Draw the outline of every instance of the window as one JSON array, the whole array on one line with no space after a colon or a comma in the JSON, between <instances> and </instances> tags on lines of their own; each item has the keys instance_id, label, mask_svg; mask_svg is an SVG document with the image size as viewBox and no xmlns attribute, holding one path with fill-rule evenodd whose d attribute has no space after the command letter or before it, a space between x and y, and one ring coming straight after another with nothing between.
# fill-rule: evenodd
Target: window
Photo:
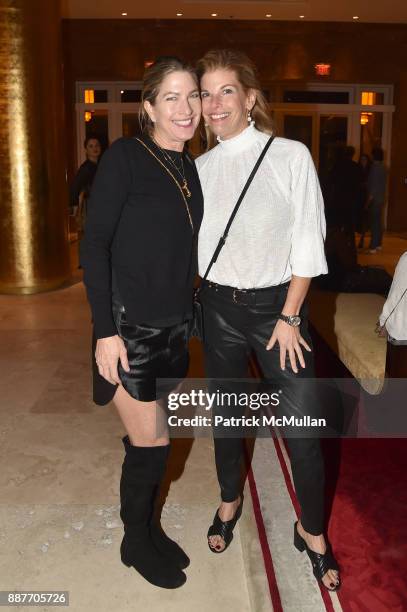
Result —
<instances>
[{"instance_id":1,"label":"window","mask_svg":"<svg viewBox=\"0 0 407 612\"><path fill-rule=\"evenodd\" d=\"M283 101L289 103L303 103L326 104L349 104L349 92L345 91L329 91L291 90L289 91L285 91L283 95Z\"/></svg>"}]
</instances>

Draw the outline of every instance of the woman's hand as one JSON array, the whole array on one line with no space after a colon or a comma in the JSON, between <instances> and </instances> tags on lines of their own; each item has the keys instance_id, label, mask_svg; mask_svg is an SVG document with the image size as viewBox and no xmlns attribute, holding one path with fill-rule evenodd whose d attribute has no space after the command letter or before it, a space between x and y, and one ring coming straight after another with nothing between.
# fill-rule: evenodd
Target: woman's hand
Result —
<instances>
[{"instance_id":1,"label":"woman's hand","mask_svg":"<svg viewBox=\"0 0 407 612\"><path fill-rule=\"evenodd\" d=\"M118 373L118 362L119 358L123 368L126 372L130 371L128 362L127 353L123 340L117 335L96 340L97 341L95 355L99 373L102 376L111 384L121 384L121 383Z\"/></svg>"},{"instance_id":2,"label":"woman's hand","mask_svg":"<svg viewBox=\"0 0 407 612\"><path fill-rule=\"evenodd\" d=\"M296 373L298 373L296 358L296 355L300 364L304 368L306 367L301 347L302 344L308 351L312 351L310 347L302 337L300 333L299 327L294 327L279 319L276 324L272 335L265 349L270 351L278 340L280 351L280 365L282 370L285 370L286 354L288 352L292 369Z\"/></svg>"},{"instance_id":3,"label":"woman's hand","mask_svg":"<svg viewBox=\"0 0 407 612\"><path fill-rule=\"evenodd\" d=\"M379 337L382 337L387 338L388 334L385 325L381 326L380 323L380 321L379 320L376 324L375 332L377 333Z\"/></svg>"}]
</instances>

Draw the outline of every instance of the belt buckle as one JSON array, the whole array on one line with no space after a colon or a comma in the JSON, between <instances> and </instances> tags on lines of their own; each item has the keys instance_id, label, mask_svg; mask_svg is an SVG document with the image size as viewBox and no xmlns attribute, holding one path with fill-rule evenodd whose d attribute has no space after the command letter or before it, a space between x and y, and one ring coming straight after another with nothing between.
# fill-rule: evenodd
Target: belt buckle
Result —
<instances>
[{"instance_id":1,"label":"belt buckle","mask_svg":"<svg viewBox=\"0 0 407 612\"><path fill-rule=\"evenodd\" d=\"M244 305L249 305L246 303L238 301L237 296L238 298L238 294L246 294L248 290L244 290L234 289L232 294L232 298L234 303Z\"/></svg>"}]
</instances>

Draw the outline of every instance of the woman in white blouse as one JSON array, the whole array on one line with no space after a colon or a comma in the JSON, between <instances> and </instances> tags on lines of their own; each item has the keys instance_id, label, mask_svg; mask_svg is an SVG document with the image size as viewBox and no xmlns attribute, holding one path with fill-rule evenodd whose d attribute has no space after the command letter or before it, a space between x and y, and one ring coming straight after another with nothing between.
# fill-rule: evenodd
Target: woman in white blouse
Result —
<instances>
[{"instance_id":1,"label":"woman in white blouse","mask_svg":"<svg viewBox=\"0 0 407 612\"><path fill-rule=\"evenodd\" d=\"M201 291L204 319L206 372L217 388L230 391L231 387L225 379L247 377L249 354L254 351L266 381L279 384L286 396L285 410L296 417L317 416L317 402L306 401L305 385L296 385L297 379L312 379L314 375L311 341L307 329L307 314L304 302L312 277L328 273L324 252L325 223L323 201L315 168L308 150L302 143L282 138L275 138L267 152L233 222L226 242ZM229 50L209 51L197 64L201 82L202 108L210 142L207 152L196 160L204 196L204 216L199 237L199 272L203 276L238 198L273 129L253 64L243 53ZM306 550L312 562L315 576L330 590L336 590L340 585L338 566L331 550L324 537L324 469L319 440L311 437L287 437L296 492L301 508L301 518L294 526L294 545L301 551ZM215 431L215 458L221 493L221 502L208 533L208 546L215 553L223 552L232 540L234 527L242 511L241 478L242 438L222 436ZM222 416L240 415L243 410L236 406L215 406Z\"/></svg>"}]
</instances>

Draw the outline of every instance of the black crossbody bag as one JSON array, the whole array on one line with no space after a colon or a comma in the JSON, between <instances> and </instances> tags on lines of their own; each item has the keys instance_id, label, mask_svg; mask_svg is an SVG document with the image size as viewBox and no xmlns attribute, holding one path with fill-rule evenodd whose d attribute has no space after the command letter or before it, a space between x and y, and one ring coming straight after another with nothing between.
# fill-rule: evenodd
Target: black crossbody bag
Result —
<instances>
[{"instance_id":1,"label":"black crossbody bag","mask_svg":"<svg viewBox=\"0 0 407 612\"><path fill-rule=\"evenodd\" d=\"M213 265L216 261L226 241L230 228L242 201L258 169L264 158L267 151L274 139L274 135L269 138L265 145L246 183L234 208L231 214L227 224L201 281L201 285L194 290L193 303L193 318L190 327L190 336L200 338L203 342L204 336L204 326L202 306L200 299L200 292L202 284L207 278L210 271Z\"/></svg>"}]
</instances>

